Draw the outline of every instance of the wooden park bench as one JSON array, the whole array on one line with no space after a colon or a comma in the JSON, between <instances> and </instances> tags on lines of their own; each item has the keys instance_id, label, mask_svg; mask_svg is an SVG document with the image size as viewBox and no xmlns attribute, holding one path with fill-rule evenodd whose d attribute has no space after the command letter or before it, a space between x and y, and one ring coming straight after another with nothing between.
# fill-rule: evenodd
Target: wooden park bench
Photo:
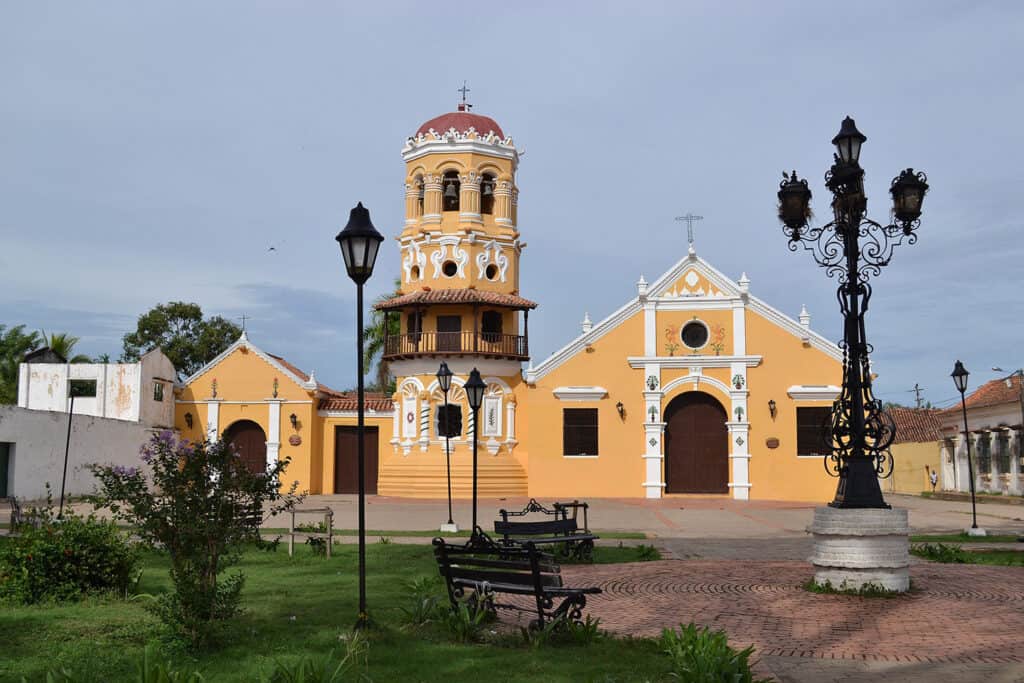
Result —
<instances>
[{"instance_id":1,"label":"wooden park bench","mask_svg":"<svg viewBox=\"0 0 1024 683\"><path fill-rule=\"evenodd\" d=\"M463 545L449 544L442 538L433 538L434 552L440 574L444 577L452 608L456 609L461 601L468 601L479 609L508 609L537 615L530 623L531 629L543 629L546 623L564 620L580 623L587 595L601 593L598 587L573 588L564 586L559 566L552 555L539 551L533 542L528 541L513 549L494 542L478 528L471 540ZM525 606L528 601L508 602L501 600L500 595L533 597L532 604Z\"/></svg>"},{"instance_id":2,"label":"wooden park bench","mask_svg":"<svg viewBox=\"0 0 1024 683\"><path fill-rule=\"evenodd\" d=\"M589 560L592 556L594 541L600 537L592 534L588 527L587 514L588 504L575 501L568 503L554 503L551 509L546 508L534 499L530 499L524 510L511 512L503 509L499 511L502 519L494 522L494 530L504 546L515 546L530 542L538 546L552 545L566 557L572 556L581 560ZM513 518L520 518L537 512L544 517L534 516L530 521L519 521ZM583 528L578 525L578 511L583 510Z\"/></svg>"}]
</instances>

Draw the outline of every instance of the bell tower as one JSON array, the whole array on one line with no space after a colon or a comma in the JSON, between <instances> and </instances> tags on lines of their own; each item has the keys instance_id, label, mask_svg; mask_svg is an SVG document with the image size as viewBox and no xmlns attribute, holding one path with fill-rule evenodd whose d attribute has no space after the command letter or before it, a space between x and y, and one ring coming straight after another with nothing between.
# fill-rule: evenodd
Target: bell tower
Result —
<instances>
[{"instance_id":1,"label":"bell tower","mask_svg":"<svg viewBox=\"0 0 1024 683\"><path fill-rule=\"evenodd\" d=\"M478 447L481 495L521 495L526 493L526 470L515 456L515 389L521 382L521 364L529 359L528 314L537 304L520 296L519 260L524 247L517 226L517 170L520 152L494 119L473 112L464 100L455 110L424 122L401 148L405 167L405 221L398 238L401 252L400 295L376 305L391 322L383 354L396 377L395 421L391 443L403 461L381 466L379 490L382 495L446 496L446 441L439 430L438 415L445 398L435 377L442 360L454 374L447 400L462 417L462 433L450 439L453 496L468 497L471 485L469 464L461 458L472 448L473 416L462 388L472 369L477 367L488 388L479 412Z\"/></svg>"}]
</instances>

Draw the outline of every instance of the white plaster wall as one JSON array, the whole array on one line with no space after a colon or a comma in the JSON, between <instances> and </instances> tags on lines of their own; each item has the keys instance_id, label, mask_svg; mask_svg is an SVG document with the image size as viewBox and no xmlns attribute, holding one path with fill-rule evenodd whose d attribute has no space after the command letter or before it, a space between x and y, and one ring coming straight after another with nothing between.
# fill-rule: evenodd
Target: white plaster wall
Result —
<instances>
[{"instance_id":1,"label":"white plaster wall","mask_svg":"<svg viewBox=\"0 0 1024 683\"><path fill-rule=\"evenodd\" d=\"M0 441L13 443L8 485L8 494L28 499L36 499L45 495L45 484L49 481L55 496L59 494L67 434L68 413L31 410L13 406L0 406ZM89 463L98 462L133 467L142 465L138 451L156 430L131 422L75 414L73 419L66 488L67 495L79 495L91 493L94 487L94 478L83 466Z\"/></svg>"},{"instance_id":2,"label":"white plaster wall","mask_svg":"<svg viewBox=\"0 0 1024 683\"><path fill-rule=\"evenodd\" d=\"M19 406L33 410L66 412L68 408L68 380L96 380L96 397L79 397L75 399L74 411L76 415L88 415L136 422L140 420L140 384L143 371L142 363L126 364L21 364L19 371ZM173 408L152 401L152 387L149 386L149 401L159 407L149 411L153 418L147 424L171 426L173 419ZM174 379L174 368L162 353L157 352L151 363L155 375ZM168 393L173 404L173 392L165 387L165 404ZM161 374L169 369L169 375Z\"/></svg>"},{"instance_id":3,"label":"white plaster wall","mask_svg":"<svg viewBox=\"0 0 1024 683\"><path fill-rule=\"evenodd\" d=\"M67 365L59 364L39 363L41 364L21 364L20 371L20 376L27 377L27 389L24 393L25 401L19 402L19 406L35 410L62 411L67 411L66 395L67 377Z\"/></svg>"},{"instance_id":4,"label":"white plaster wall","mask_svg":"<svg viewBox=\"0 0 1024 683\"><path fill-rule=\"evenodd\" d=\"M174 419L174 398L173 383L176 377L176 371L170 360L157 348L143 356L140 361L141 371L141 389L138 403L139 407L139 420L142 424L160 427L173 427ZM164 387L163 401L155 401L153 385L158 378L163 381Z\"/></svg>"},{"instance_id":5,"label":"white plaster wall","mask_svg":"<svg viewBox=\"0 0 1024 683\"><path fill-rule=\"evenodd\" d=\"M110 364L104 367L106 372L103 411L102 416L115 419L135 421L139 420L139 408L140 398L139 393L140 365L136 364Z\"/></svg>"}]
</instances>

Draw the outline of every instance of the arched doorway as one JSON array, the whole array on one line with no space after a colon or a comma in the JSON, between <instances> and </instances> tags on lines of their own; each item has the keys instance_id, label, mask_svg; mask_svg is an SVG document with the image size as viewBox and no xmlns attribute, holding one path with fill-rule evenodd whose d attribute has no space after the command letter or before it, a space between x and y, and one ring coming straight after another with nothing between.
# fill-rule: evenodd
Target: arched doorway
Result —
<instances>
[{"instance_id":1,"label":"arched doorway","mask_svg":"<svg viewBox=\"0 0 1024 683\"><path fill-rule=\"evenodd\" d=\"M224 441L233 445L237 450L246 468L254 474L266 472L267 462L266 434L258 424L250 420L241 420L232 424L224 433Z\"/></svg>"},{"instance_id":2,"label":"arched doorway","mask_svg":"<svg viewBox=\"0 0 1024 683\"><path fill-rule=\"evenodd\" d=\"M665 411L666 430L664 439L665 447L665 480L667 493L727 493L729 475L727 413L721 404L713 397L703 392L694 391L681 394L671 401Z\"/></svg>"}]
</instances>

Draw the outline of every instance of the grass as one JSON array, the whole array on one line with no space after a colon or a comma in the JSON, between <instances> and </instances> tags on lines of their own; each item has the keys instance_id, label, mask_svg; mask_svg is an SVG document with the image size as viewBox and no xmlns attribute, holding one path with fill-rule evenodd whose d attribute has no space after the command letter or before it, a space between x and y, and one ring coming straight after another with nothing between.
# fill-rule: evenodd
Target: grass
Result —
<instances>
[{"instance_id":1,"label":"grass","mask_svg":"<svg viewBox=\"0 0 1024 683\"><path fill-rule=\"evenodd\" d=\"M836 587L829 580L822 584L810 578L802 587L807 591L820 594L849 595L870 598L891 598L898 597L905 594L895 590L891 590L875 583L867 583L858 588L851 588L845 587L845 581L842 586Z\"/></svg>"},{"instance_id":2,"label":"grass","mask_svg":"<svg viewBox=\"0 0 1024 683\"><path fill-rule=\"evenodd\" d=\"M1015 535L1006 535L970 536L963 532L955 534L923 534L910 536L910 541L914 543L1016 543L1021 536ZM1024 542L1020 545L1024 550Z\"/></svg>"},{"instance_id":3,"label":"grass","mask_svg":"<svg viewBox=\"0 0 1024 683\"><path fill-rule=\"evenodd\" d=\"M413 537L418 538L422 537L429 538L440 536L447 538L452 537L462 537L467 538L471 535L468 529L455 533L442 533L436 530L366 530L367 537L378 537L382 536L395 537ZM647 535L642 532L620 531L598 531L591 532L603 539L646 539ZM334 529L334 536L358 536L358 529ZM287 534L288 528L261 528L261 534Z\"/></svg>"},{"instance_id":4,"label":"grass","mask_svg":"<svg viewBox=\"0 0 1024 683\"><path fill-rule=\"evenodd\" d=\"M1000 566L1024 566L1024 551L1010 550L965 550L959 545L948 545L942 542L911 545L910 554L932 561L942 563L973 564Z\"/></svg>"},{"instance_id":5,"label":"grass","mask_svg":"<svg viewBox=\"0 0 1024 683\"><path fill-rule=\"evenodd\" d=\"M33 606L0 605L0 633L4 633L0 666L0 681L43 681L48 670L64 667L90 681L117 681L131 678L147 644L157 644L160 658L171 657L177 665L197 667L209 681L252 681L279 661L293 664L305 656L321 656L338 646L340 636L349 633L356 616L356 547L342 544L331 559L315 558L307 546L300 546L293 559L281 548L275 553L247 551L240 568L247 574L243 595L247 613L230 625L219 650L189 657L160 645L160 626L143 608L141 602L94 598L74 604ZM371 634L367 674L373 681L464 681L499 677L502 681L665 681L670 664L655 640L606 638L594 647L566 646L562 649L515 647L508 643L497 645L455 644L441 626L432 624L413 630L403 629L401 608L409 605L408 583L425 576L443 591L429 546L370 543L367 548L367 585L369 609L377 627ZM167 559L154 554L146 554L140 592L154 594L168 590ZM638 550L631 548L597 548L598 561L622 561Z\"/></svg>"}]
</instances>

